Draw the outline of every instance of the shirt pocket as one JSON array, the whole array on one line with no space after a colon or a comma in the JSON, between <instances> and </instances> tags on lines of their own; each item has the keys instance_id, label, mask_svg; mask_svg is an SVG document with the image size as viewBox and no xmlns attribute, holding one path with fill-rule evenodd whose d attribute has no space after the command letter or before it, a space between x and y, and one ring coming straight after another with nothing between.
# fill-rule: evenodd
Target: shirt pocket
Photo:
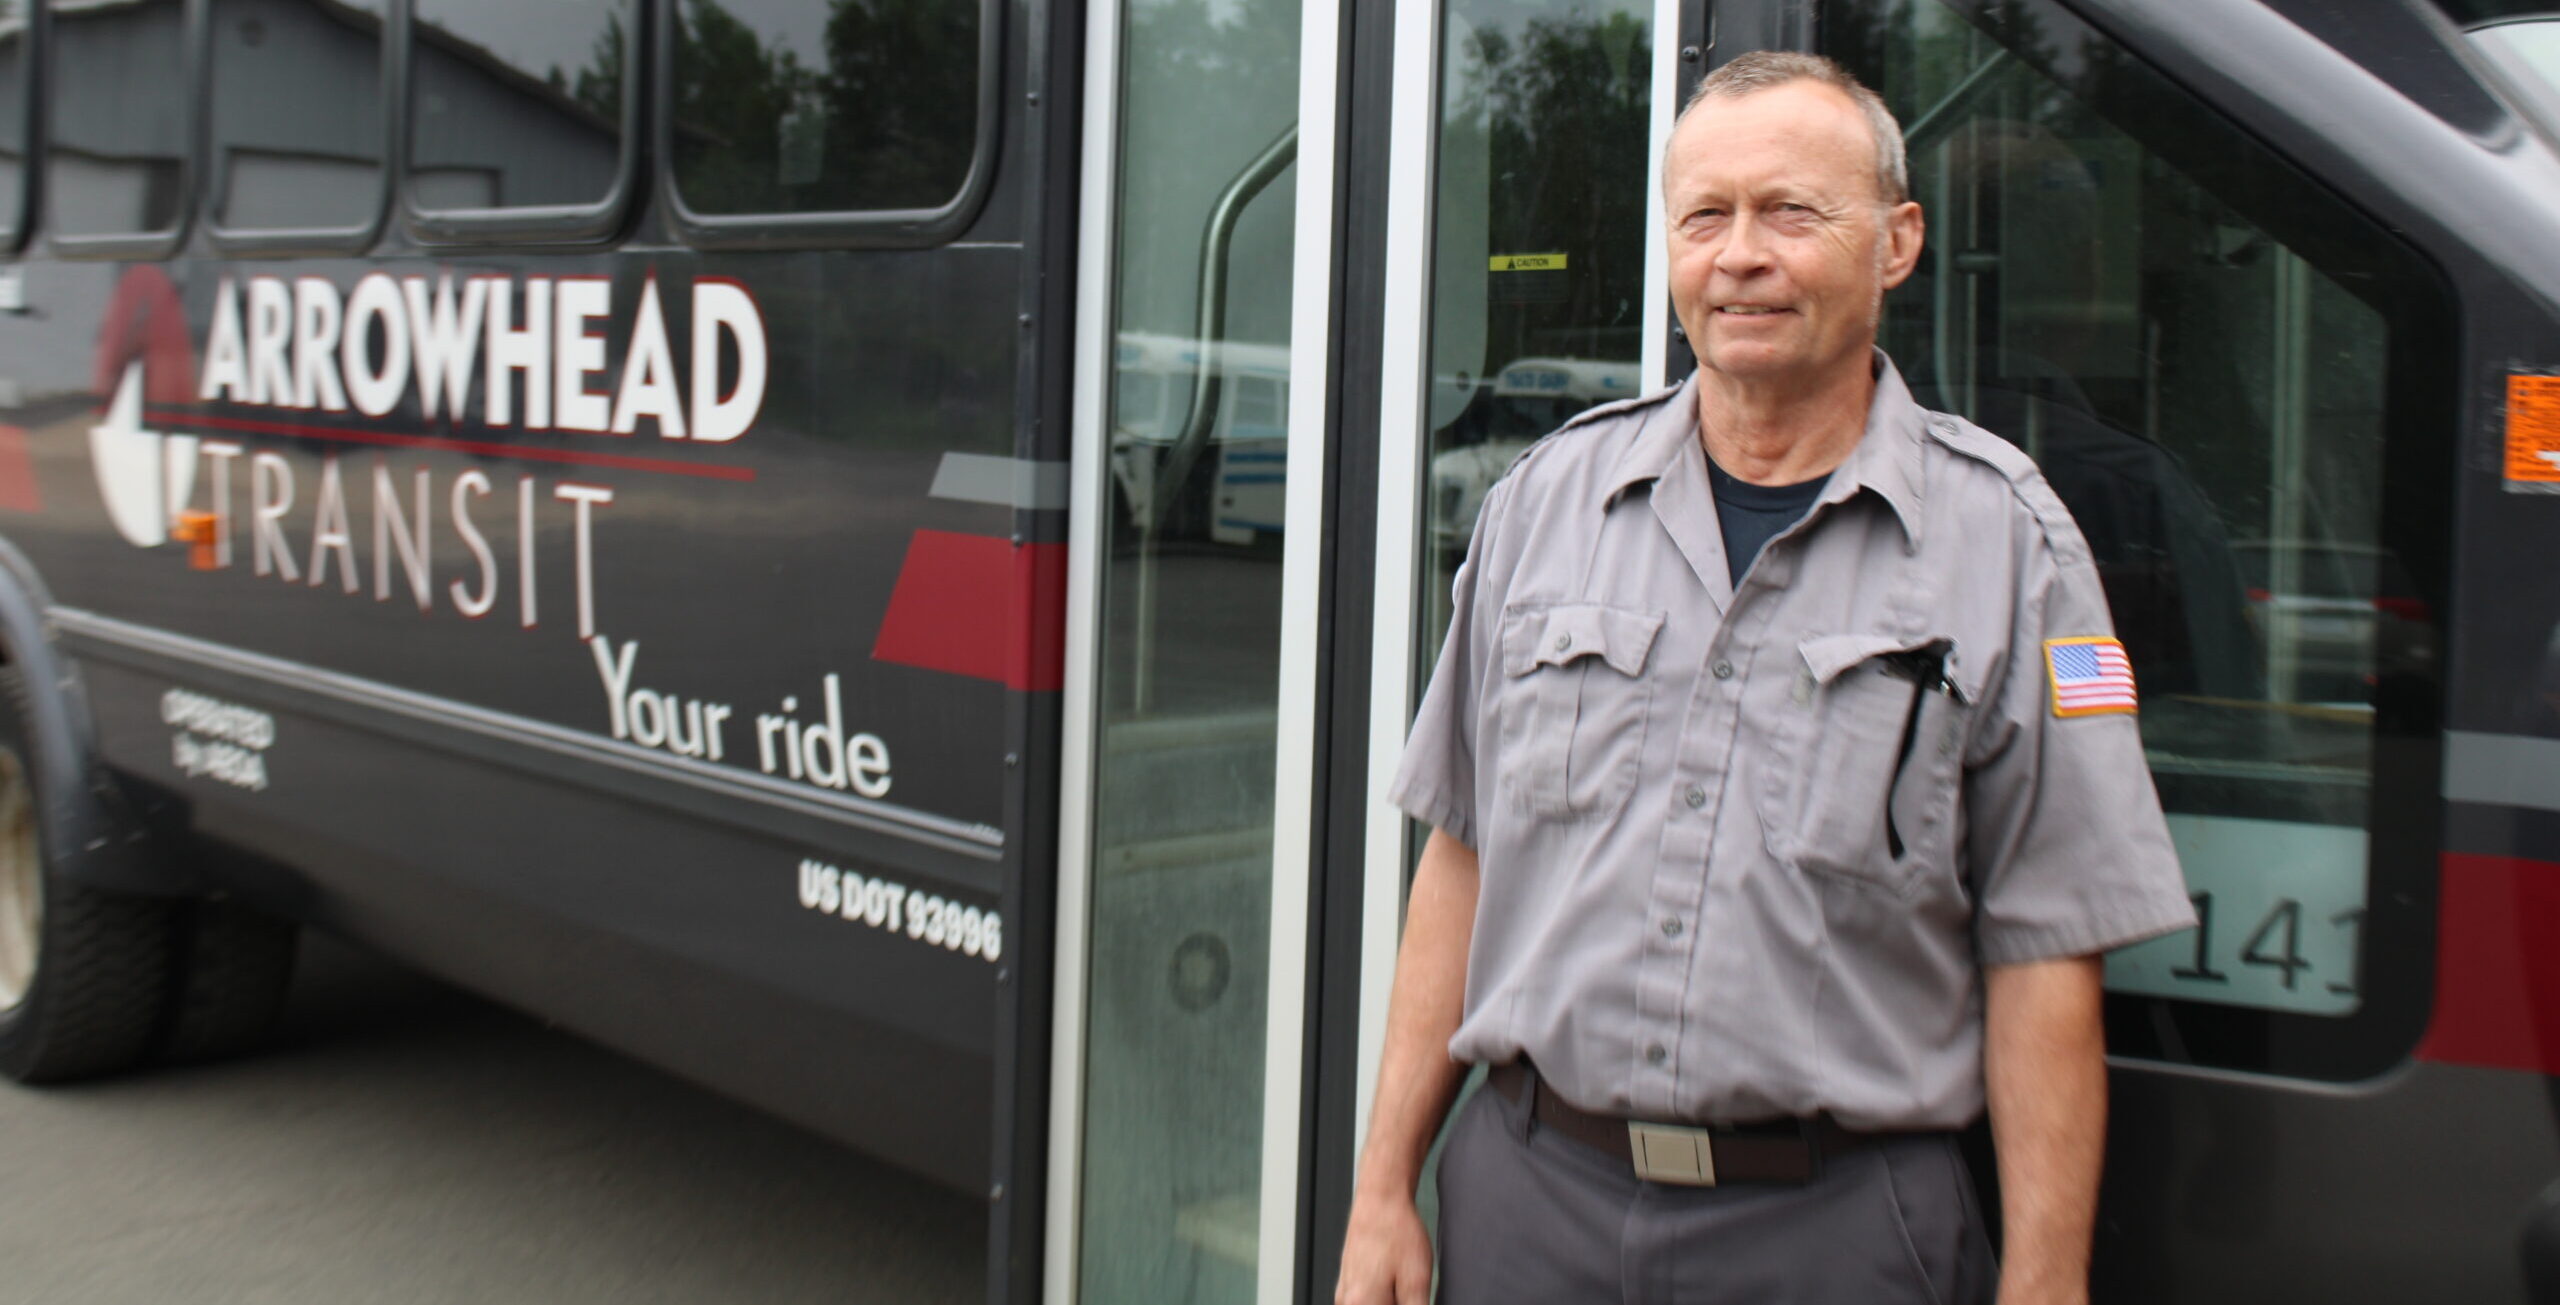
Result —
<instances>
[{"instance_id":1,"label":"shirt pocket","mask_svg":"<svg viewBox=\"0 0 2560 1305\"><path fill-rule=\"evenodd\" d=\"M1637 779L1652 691L1644 667L1666 614L1600 604L1519 605L1504 610L1501 633L1502 685L1497 706L1500 753L1497 787L1513 810L1540 818L1574 820L1613 816L1625 806Z\"/></svg>"},{"instance_id":2,"label":"shirt pocket","mask_svg":"<svg viewBox=\"0 0 2560 1305\"><path fill-rule=\"evenodd\" d=\"M1763 787L1762 821L1767 848L1776 859L1799 870L1909 897L1925 880L1952 873L1963 732L1970 699L1941 665L1939 675L1914 672L1933 647L1952 659L1951 642L1932 635L1832 635L1801 640L1793 729L1781 732L1776 782Z\"/></svg>"}]
</instances>

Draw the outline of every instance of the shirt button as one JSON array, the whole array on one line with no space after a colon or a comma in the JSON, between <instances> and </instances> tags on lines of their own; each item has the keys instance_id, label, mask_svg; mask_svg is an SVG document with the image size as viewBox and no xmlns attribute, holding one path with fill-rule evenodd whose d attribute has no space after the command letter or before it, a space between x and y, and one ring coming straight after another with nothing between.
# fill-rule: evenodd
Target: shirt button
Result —
<instances>
[{"instance_id":1,"label":"shirt button","mask_svg":"<svg viewBox=\"0 0 2560 1305\"><path fill-rule=\"evenodd\" d=\"M1568 650L1572 644L1572 636L1568 633L1557 635L1554 644L1555 651L1562 652Z\"/></svg>"},{"instance_id":2,"label":"shirt button","mask_svg":"<svg viewBox=\"0 0 2560 1305\"><path fill-rule=\"evenodd\" d=\"M1713 664L1711 671L1715 678L1720 680L1729 679L1733 673L1733 667L1729 660L1719 660Z\"/></svg>"},{"instance_id":3,"label":"shirt button","mask_svg":"<svg viewBox=\"0 0 2560 1305\"><path fill-rule=\"evenodd\" d=\"M1702 807L1706 801L1706 795L1702 787L1694 785L1687 788L1683 796L1687 805L1693 809Z\"/></svg>"},{"instance_id":4,"label":"shirt button","mask_svg":"<svg viewBox=\"0 0 2560 1305\"><path fill-rule=\"evenodd\" d=\"M1682 934L1684 927L1681 921L1675 917L1667 917L1661 921L1661 930L1666 937L1676 939Z\"/></svg>"},{"instance_id":5,"label":"shirt button","mask_svg":"<svg viewBox=\"0 0 2560 1305\"><path fill-rule=\"evenodd\" d=\"M1654 1044L1647 1047L1644 1055L1649 1063L1658 1067L1667 1061L1667 1051L1661 1044Z\"/></svg>"}]
</instances>

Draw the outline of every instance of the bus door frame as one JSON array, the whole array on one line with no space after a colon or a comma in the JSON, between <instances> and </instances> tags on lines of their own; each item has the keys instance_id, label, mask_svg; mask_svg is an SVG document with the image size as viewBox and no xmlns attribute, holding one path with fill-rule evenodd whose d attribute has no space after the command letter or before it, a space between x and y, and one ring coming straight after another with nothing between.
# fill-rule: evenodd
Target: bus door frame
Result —
<instances>
[{"instance_id":1,"label":"bus door frame","mask_svg":"<svg viewBox=\"0 0 2560 1305\"><path fill-rule=\"evenodd\" d=\"M1335 320L1338 311L1344 45L1352 7L1344 0L1302 0L1286 462L1296 471L1286 486L1282 574L1271 912L1256 1292L1257 1305L1290 1305L1303 1285L1306 1068L1312 1023L1308 994L1320 778L1324 552L1333 468ZM1084 10L1066 590L1054 934L1042 1299L1060 1305L1078 1300L1094 848L1102 565L1108 562L1110 391L1118 201L1124 0L1091 0ZM1062 25L1051 39L1074 39Z\"/></svg>"}]
</instances>

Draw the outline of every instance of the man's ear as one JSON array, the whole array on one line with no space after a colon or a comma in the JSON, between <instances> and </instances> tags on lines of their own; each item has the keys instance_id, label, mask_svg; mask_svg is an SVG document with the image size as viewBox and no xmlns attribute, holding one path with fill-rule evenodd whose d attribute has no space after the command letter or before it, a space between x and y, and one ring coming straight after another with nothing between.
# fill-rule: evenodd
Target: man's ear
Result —
<instances>
[{"instance_id":1,"label":"man's ear","mask_svg":"<svg viewBox=\"0 0 2560 1305\"><path fill-rule=\"evenodd\" d=\"M1925 241L1925 219L1922 208L1917 202L1907 201L1887 209L1884 220L1886 247L1882 270L1884 288L1889 290L1902 284L1914 271Z\"/></svg>"}]
</instances>

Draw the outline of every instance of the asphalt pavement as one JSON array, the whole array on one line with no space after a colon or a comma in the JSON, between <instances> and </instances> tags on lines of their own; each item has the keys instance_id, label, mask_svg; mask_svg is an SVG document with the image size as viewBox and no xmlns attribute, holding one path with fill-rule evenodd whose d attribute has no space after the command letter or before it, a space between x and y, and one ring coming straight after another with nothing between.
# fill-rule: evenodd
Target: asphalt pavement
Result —
<instances>
[{"instance_id":1,"label":"asphalt pavement","mask_svg":"<svg viewBox=\"0 0 2560 1305\"><path fill-rule=\"evenodd\" d=\"M251 1057L68 1088L29 1090L0 1083L0 1305L273 1305L438 1302L641 1305L653 1302L940 1302L984 1299L985 1207L541 1024L326 941L307 942L292 1001L271 1047Z\"/></svg>"}]
</instances>

